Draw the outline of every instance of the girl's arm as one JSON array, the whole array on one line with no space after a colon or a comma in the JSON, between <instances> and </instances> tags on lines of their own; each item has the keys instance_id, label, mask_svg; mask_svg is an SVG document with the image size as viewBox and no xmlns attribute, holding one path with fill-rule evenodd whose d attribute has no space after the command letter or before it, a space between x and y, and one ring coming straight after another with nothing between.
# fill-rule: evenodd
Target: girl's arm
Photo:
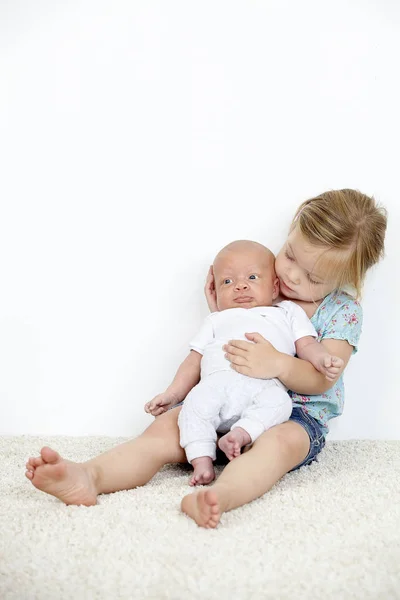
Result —
<instances>
[{"instance_id":1,"label":"girl's arm","mask_svg":"<svg viewBox=\"0 0 400 600\"><path fill-rule=\"evenodd\" d=\"M271 343L257 333L253 333L245 335L252 343L238 340L225 345L226 358L231 362L232 368L238 372L251 377L267 379L268 378L278 378L289 389L299 394L310 395L320 395L332 387L345 368L350 358L353 348L348 342L343 340L327 339L320 342L328 353L343 360L342 368L334 380L328 381L325 376L316 370L311 363L277 351Z\"/></svg>"},{"instance_id":2,"label":"girl's arm","mask_svg":"<svg viewBox=\"0 0 400 600\"><path fill-rule=\"evenodd\" d=\"M296 354L299 358L309 362L314 366L316 370L323 374L328 380L333 382L336 381L342 372L344 367L344 362L340 357L330 354L325 346L318 342L316 338L309 335L310 336L305 336L295 341Z\"/></svg>"},{"instance_id":3,"label":"girl's arm","mask_svg":"<svg viewBox=\"0 0 400 600\"><path fill-rule=\"evenodd\" d=\"M310 395L319 395L325 392L333 386L344 370L352 354L353 348L348 342L343 340L327 339L319 343L328 353L343 360L343 364L336 376L332 379L328 380L324 374L316 370L314 366L308 361L282 354L280 372L277 376L287 388L299 394Z\"/></svg>"}]
</instances>

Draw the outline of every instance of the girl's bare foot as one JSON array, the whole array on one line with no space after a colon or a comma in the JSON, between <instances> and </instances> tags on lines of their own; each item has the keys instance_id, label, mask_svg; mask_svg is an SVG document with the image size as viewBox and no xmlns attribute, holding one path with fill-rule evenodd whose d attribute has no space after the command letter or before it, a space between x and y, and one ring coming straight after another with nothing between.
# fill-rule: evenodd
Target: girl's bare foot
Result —
<instances>
[{"instance_id":1,"label":"girl's bare foot","mask_svg":"<svg viewBox=\"0 0 400 600\"><path fill-rule=\"evenodd\" d=\"M219 448L223 451L229 460L232 460L240 455L242 447L247 445L251 442L251 438L247 431L240 427L236 427L222 437L220 439L218 443Z\"/></svg>"},{"instance_id":2,"label":"girl's bare foot","mask_svg":"<svg viewBox=\"0 0 400 600\"><path fill-rule=\"evenodd\" d=\"M211 483L215 478L215 473L212 460L209 456L204 456L192 460L192 465L194 469L194 473L189 482L191 486L201 485L205 485Z\"/></svg>"},{"instance_id":3,"label":"girl's bare foot","mask_svg":"<svg viewBox=\"0 0 400 600\"><path fill-rule=\"evenodd\" d=\"M186 495L181 502L181 507L182 511L195 521L200 526L206 528L215 528L219 522L221 514L217 494L211 489L204 489L197 492Z\"/></svg>"},{"instance_id":4,"label":"girl's bare foot","mask_svg":"<svg viewBox=\"0 0 400 600\"><path fill-rule=\"evenodd\" d=\"M30 458L26 464L26 477L31 481L34 486L40 490L56 497L66 504L91 506L96 504L97 492L94 480L94 475L82 464L76 463L62 459L58 453L48 447L44 447L41 451L41 456L36 458Z\"/></svg>"}]
</instances>

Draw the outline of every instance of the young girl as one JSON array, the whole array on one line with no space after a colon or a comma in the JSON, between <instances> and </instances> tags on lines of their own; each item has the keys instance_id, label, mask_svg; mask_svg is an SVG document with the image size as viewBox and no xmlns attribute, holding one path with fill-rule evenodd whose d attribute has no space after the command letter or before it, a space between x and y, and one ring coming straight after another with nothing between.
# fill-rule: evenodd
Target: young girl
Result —
<instances>
[{"instance_id":1,"label":"young girl","mask_svg":"<svg viewBox=\"0 0 400 600\"><path fill-rule=\"evenodd\" d=\"M235 371L256 378L279 378L292 392L293 411L289 421L270 429L261 435L249 449L228 464L214 485L183 497L182 510L202 527L216 527L223 512L236 508L263 495L285 474L313 461L325 444L325 436L328 431L328 420L342 413L344 400L342 373L352 354L356 352L361 329L362 311L358 301L366 271L383 256L386 221L385 209L378 207L373 199L354 190L339 190L325 193L302 204L297 211L284 246L276 258L275 269L280 282L281 298L297 302L306 312L316 329L321 342L329 353L343 359L345 365L332 384L308 362L279 352L256 332L247 334L249 342L232 340L224 350ZM52 449L44 447L39 458L30 458L26 466L26 475L37 488L55 496L67 504L95 505L98 494L134 488L148 482L161 467L168 463L185 462L185 454L179 444L178 418L180 407L162 413L140 436L82 464L65 461ZM206 285L206 294L210 309L216 310L213 278L210 272ZM344 286L351 287L355 298L343 291Z\"/></svg>"}]
</instances>

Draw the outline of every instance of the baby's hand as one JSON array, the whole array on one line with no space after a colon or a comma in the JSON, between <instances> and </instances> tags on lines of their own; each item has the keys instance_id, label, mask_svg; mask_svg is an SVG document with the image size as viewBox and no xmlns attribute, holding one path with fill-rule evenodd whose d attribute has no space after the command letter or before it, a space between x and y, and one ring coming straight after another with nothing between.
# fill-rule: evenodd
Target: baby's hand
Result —
<instances>
[{"instance_id":1,"label":"baby's hand","mask_svg":"<svg viewBox=\"0 0 400 600\"><path fill-rule=\"evenodd\" d=\"M179 400L175 394L167 391L159 394L155 397L149 402L145 404L144 408L145 412L149 413L154 416L159 416L165 412L174 405L179 403Z\"/></svg>"},{"instance_id":2,"label":"baby's hand","mask_svg":"<svg viewBox=\"0 0 400 600\"><path fill-rule=\"evenodd\" d=\"M314 365L329 381L333 381L338 375L342 370L344 365L344 361L339 357L333 356L329 354L325 354L318 358L318 363Z\"/></svg>"}]
</instances>

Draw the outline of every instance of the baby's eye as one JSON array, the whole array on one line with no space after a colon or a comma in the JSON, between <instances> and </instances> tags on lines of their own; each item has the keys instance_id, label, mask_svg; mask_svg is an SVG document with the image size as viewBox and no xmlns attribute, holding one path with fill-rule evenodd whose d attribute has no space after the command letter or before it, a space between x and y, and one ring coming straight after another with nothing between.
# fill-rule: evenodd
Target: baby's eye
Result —
<instances>
[{"instance_id":1,"label":"baby's eye","mask_svg":"<svg viewBox=\"0 0 400 600\"><path fill-rule=\"evenodd\" d=\"M258 275L254 274L253 274L249 276L249 279L254 279L252 280L258 279Z\"/></svg>"},{"instance_id":2,"label":"baby's eye","mask_svg":"<svg viewBox=\"0 0 400 600\"><path fill-rule=\"evenodd\" d=\"M223 283L226 285L228 285L233 282L232 281L230 278L226 278Z\"/></svg>"}]
</instances>

